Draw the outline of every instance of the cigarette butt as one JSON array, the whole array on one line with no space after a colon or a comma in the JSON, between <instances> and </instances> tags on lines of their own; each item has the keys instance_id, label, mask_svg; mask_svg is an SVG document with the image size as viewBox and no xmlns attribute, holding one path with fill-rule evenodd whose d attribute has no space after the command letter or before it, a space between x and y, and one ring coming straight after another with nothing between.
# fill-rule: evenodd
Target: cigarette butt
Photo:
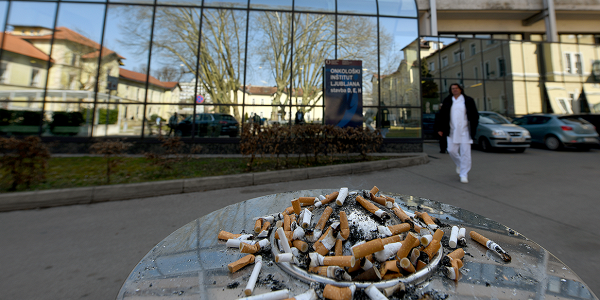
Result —
<instances>
[{"instance_id":1,"label":"cigarette butt","mask_svg":"<svg viewBox=\"0 0 600 300\"><path fill-rule=\"evenodd\" d=\"M348 195L348 188L346 187L342 187L340 190L338 195L336 199L336 203L338 206L342 206L344 204L345 200Z\"/></svg>"},{"instance_id":2,"label":"cigarette butt","mask_svg":"<svg viewBox=\"0 0 600 300\"><path fill-rule=\"evenodd\" d=\"M402 282L400 282L395 285L391 287L387 288L386 287L383 291L383 294L387 297L389 297L396 293L396 292L400 292L405 291L405 284Z\"/></svg>"},{"instance_id":3,"label":"cigarette butt","mask_svg":"<svg viewBox=\"0 0 600 300\"><path fill-rule=\"evenodd\" d=\"M276 232L278 235L281 242L281 246L283 247L285 253L291 253L291 249L289 245L289 242L283 228L279 227Z\"/></svg>"},{"instance_id":4,"label":"cigarette butt","mask_svg":"<svg viewBox=\"0 0 600 300\"><path fill-rule=\"evenodd\" d=\"M402 241L400 236L398 235L395 235L385 238L382 239L383 244L386 245L391 243L395 243L400 242Z\"/></svg>"},{"instance_id":5,"label":"cigarette butt","mask_svg":"<svg viewBox=\"0 0 600 300\"><path fill-rule=\"evenodd\" d=\"M387 237L392 236L392 233L390 229L386 226L377 226L377 229L379 237L383 238Z\"/></svg>"},{"instance_id":6,"label":"cigarette butt","mask_svg":"<svg viewBox=\"0 0 600 300\"><path fill-rule=\"evenodd\" d=\"M383 276L382 275L382 280L386 281L389 280L405 276L401 273L389 273Z\"/></svg>"},{"instance_id":7,"label":"cigarette butt","mask_svg":"<svg viewBox=\"0 0 600 300\"><path fill-rule=\"evenodd\" d=\"M379 191L378 187L376 186L374 186L370 191L371 198L373 198Z\"/></svg>"},{"instance_id":8,"label":"cigarette butt","mask_svg":"<svg viewBox=\"0 0 600 300\"><path fill-rule=\"evenodd\" d=\"M345 211L341 211L339 214L340 222L340 235L344 240L348 239L350 233L348 221L347 216Z\"/></svg>"},{"instance_id":9,"label":"cigarette butt","mask_svg":"<svg viewBox=\"0 0 600 300\"><path fill-rule=\"evenodd\" d=\"M402 223L400 224L388 226L393 235L397 235L399 234L410 230L410 224L406 223Z\"/></svg>"},{"instance_id":10,"label":"cigarette butt","mask_svg":"<svg viewBox=\"0 0 600 300\"><path fill-rule=\"evenodd\" d=\"M232 263L228 264L228 269L230 273L233 273L244 267L249 264L254 263L255 259L255 255L249 254L245 256Z\"/></svg>"},{"instance_id":11,"label":"cigarette butt","mask_svg":"<svg viewBox=\"0 0 600 300\"><path fill-rule=\"evenodd\" d=\"M323 230L333 210L329 205L328 207L326 207L318 221L315 227L315 229L318 229Z\"/></svg>"},{"instance_id":12,"label":"cigarette butt","mask_svg":"<svg viewBox=\"0 0 600 300\"><path fill-rule=\"evenodd\" d=\"M385 197L377 197L373 196L372 195L371 200L383 206L385 206L387 201Z\"/></svg>"},{"instance_id":13,"label":"cigarette butt","mask_svg":"<svg viewBox=\"0 0 600 300\"><path fill-rule=\"evenodd\" d=\"M327 284L324 289L323 292L323 297L326 299L344 300L348 300L353 298L354 291L355 291L357 286L353 285L349 287L337 287L330 284Z\"/></svg>"},{"instance_id":14,"label":"cigarette butt","mask_svg":"<svg viewBox=\"0 0 600 300\"><path fill-rule=\"evenodd\" d=\"M395 255L400 248L401 248L402 244L401 242L398 242L394 243L384 244L384 250L374 253L373 255L377 261L384 262L386 261Z\"/></svg>"},{"instance_id":15,"label":"cigarette butt","mask_svg":"<svg viewBox=\"0 0 600 300\"><path fill-rule=\"evenodd\" d=\"M313 248L315 251L315 252L319 253L319 254L324 256L328 254L329 253L329 249L326 248L321 241L317 241L317 242L313 244Z\"/></svg>"},{"instance_id":16,"label":"cigarette butt","mask_svg":"<svg viewBox=\"0 0 600 300\"><path fill-rule=\"evenodd\" d=\"M253 291L259 274L262 266L262 257L260 256L256 256L255 259L255 265L248 282L244 292L246 296L250 296L251 295Z\"/></svg>"},{"instance_id":17,"label":"cigarette butt","mask_svg":"<svg viewBox=\"0 0 600 300\"><path fill-rule=\"evenodd\" d=\"M308 251L308 247L309 247L307 243L301 240L294 240L292 243L292 245L298 249L300 251L304 253Z\"/></svg>"},{"instance_id":18,"label":"cigarette butt","mask_svg":"<svg viewBox=\"0 0 600 300\"><path fill-rule=\"evenodd\" d=\"M289 215L293 213L294 213L294 209L293 206L289 206L291 207L288 207L281 213Z\"/></svg>"},{"instance_id":19,"label":"cigarette butt","mask_svg":"<svg viewBox=\"0 0 600 300\"><path fill-rule=\"evenodd\" d=\"M435 225L435 228L431 228L436 230L437 226L433 220L428 214L427 212L419 213L421 212L415 212L415 215L423 220L428 226Z\"/></svg>"},{"instance_id":20,"label":"cigarette butt","mask_svg":"<svg viewBox=\"0 0 600 300\"><path fill-rule=\"evenodd\" d=\"M331 232L331 227L328 227L324 234L320 235L322 236L318 238L318 242L319 241L323 240L327 235L328 237L330 230Z\"/></svg>"},{"instance_id":21,"label":"cigarette butt","mask_svg":"<svg viewBox=\"0 0 600 300\"><path fill-rule=\"evenodd\" d=\"M323 265L330 266L334 266L347 267L351 268L354 267L356 260L353 256L326 256L323 261Z\"/></svg>"},{"instance_id":22,"label":"cigarette butt","mask_svg":"<svg viewBox=\"0 0 600 300\"><path fill-rule=\"evenodd\" d=\"M437 252L440 249L441 245L439 240L435 240L435 239L430 242L430 244L421 252L425 252L428 256L430 260Z\"/></svg>"},{"instance_id":23,"label":"cigarette butt","mask_svg":"<svg viewBox=\"0 0 600 300\"><path fill-rule=\"evenodd\" d=\"M396 255L398 260L407 257L415 242L416 240L418 243L418 237L413 232L409 232L407 236L403 242L401 247L398 251Z\"/></svg>"},{"instance_id":24,"label":"cigarette butt","mask_svg":"<svg viewBox=\"0 0 600 300\"><path fill-rule=\"evenodd\" d=\"M420 242L422 246L427 247L431 241L432 239L433 241L433 236L431 235L424 235L420 237Z\"/></svg>"},{"instance_id":25,"label":"cigarette butt","mask_svg":"<svg viewBox=\"0 0 600 300\"><path fill-rule=\"evenodd\" d=\"M420 251L418 249L414 248L412 249L410 256L410 260L413 265L416 265L419 257L420 255Z\"/></svg>"},{"instance_id":26,"label":"cigarette butt","mask_svg":"<svg viewBox=\"0 0 600 300\"><path fill-rule=\"evenodd\" d=\"M415 232L419 232L420 233L422 229L422 227L420 225L416 224L414 224L414 230Z\"/></svg>"},{"instance_id":27,"label":"cigarette butt","mask_svg":"<svg viewBox=\"0 0 600 300\"><path fill-rule=\"evenodd\" d=\"M462 259L457 259L456 262L459 269L463 267L463 263Z\"/></svg>"},{"instance_id":28,"label":"cigarette butt","mask_svg":"<svg viewBox=\"0 0 600 300\"><path fill-rule=\"evenodd\" d=\"M418 259L417 264L416 270L419 271L427 266L427 264L421 260L419 260Z\"/></svg>"},{"instance_id":29,"label":"cigarette butt","mask_svg":"<svg viewBox=\"0 0 600 300\"><path fill-rule=\"evenodd\" d=\"M356 199L356 201L360 203L361 205L362 206L370 212L373 213L379 209L379 208L372 203L368 201L362 197L361 196L357 196Z\"/></svg>"},{"instance_id":30,"label":"cigarette butt","mask_svg":"<svg viewBox=\"0 0 600 300\"><path fill-rule=\"evenodd\" d=\"M284 220L283 225L284 231L291 231L291 220L289 215L288 214L284 214Z\"/></svg>"},{"instance_id":31,"label":"cigarette butt","mask_svg":"<svg viewBox=\"0 0 600 300\"><path fill-rule=\"evenodd\" d=\"M286 300L290 299L301 300L317 300L318 298L318 297L314 289L309 289L304 293L294 296L294 298L283 299Z\"/></svg>"},{"instance_id":32,"label":"cigarette butt","mask_svg":"<svg viewBox=\"0 0 600 300\"><path fill-rule=\"evenodd\" d=\"M457 242L458 234L459 230L457 226L453 226L451 232L449 243L449 246L452 248L456 248L457 246Z\"/></svg>"},{"instance_id":33,"label":"cigarette butt","mask_svg":"<svg viewBox=\"0 0 600 300\"><path fill-rule=\"evenodd\" d=\"M263 221L263 226L262 224L261 232L264 231L268 230L269 226L270 228L271 223L268 221Z\"/></svg>"},{"instance_id":34,"label":"cigarette butt","mask_svg":"<svg viewBox=\"0 0 600 300\"><path fill-rule=\"evenodd\" d=\"M480 234L474 231L471 231L470 233L470 237L474 240L481 244L482 245L487 247L487 245L486 245L489 240L490 239L486 238Z\"/></svg>"},{"instance_id":35,"label":"cigarette butt","mask_svg":"<svg viewBox=\"0 0 600 300\"><path fill-rule=\"evenodd\" d=\"M444 234L444 233L441 229L437 229L434 233L432 239L436 240L441 241Z\"/></svg>"},{"instance_id":36,"label":"cigarette butt","mask_svg":"<svg viewBox=\"0 0 600 300\"><path fill-rule=\"evenodd\" d=\"M240 245L240 252L243 253L249 253L253 254L258 252L260 249L260 247L258 243L252 245L242 242Z\"/></svg>"},{"instance_id":37,"label":"cigarette butt","mask_svg":"<svg viewBox=\"0 0 600 300\"><path fill-rule=\"evenodd\" d=\"M460 248L459 248L448 254L446 255L449 257L454 260L458 259L462 259L463 258L465 254L464 249Z\"/></svg>"},{"instance_id":38,"label":"cigarette butt","mask_svg":"<svg viewBox=\"0 0 600 300\"><path fill-rule=\"evenodd\" d=\"M218 239L223 240L225 240L234 239L239 237L243 234L235 234L225 231L220 231L218 234Z\"/></svg>"},{"instance_id":39,"label":"cigarette butt","mask_svg":"<svg viewBox=\"0 0 600 300\"><path fill-rule=\"evenodd\" d=\"M382 277L379 270L375 267L372 267L351 279L354 281L380 281Z\"/></svg>"},{"instance_id":40,"label":"cigarette butt","mask_svg":"<svg viewBox=\"0 0 600 300\"><path fill-rule=\"evenodd\" d=\"M254 228L254 232L256 233L260 233L261 232L262 224L262 219L257 219L259 220L256 220Z\"/></svg>"},{"instance_id":41,"label":"cigarette butt","mask_svg":"<svg viewBox=\"0 0 600 300\"><path fill-rule=\"evenodd\" d=\"M374 284L371 284L364 290L367 295L370 299L376 299L378 300L387 299L381 291L380 292Z\"/></svg>"},{"instance_id":42,"label":"cigarette butt","mask_svg":"<svg viewBox=\"0 0 600 300\"><path fill-rule=\"evenodd\" d=\"M400 270L397 265L397 261L395 260L389 260L391 261L386 261L381 264L380 272L381 276L385 276L388 272L393 272L398 273L401 271Z\"/></svg>"},{"instance_id":43,"label":"cigarette butt","mask_svg":"<svg viewBox=\"0 0 600 300\"><path fill-rule=\"evenodd\" d=\"M292 240L294 240L303 239L305 235L305 232L303 228L299 226L293 231Z\"/></svg>"},{"instance_id":44,"label":"cigarette butt","mask_svg":"<svg viewBox=\"0 0 600 300\"><path fill-rule=\"evenodd\" d=\"M300 203L302 206L313 205L315 201L315 197L299 197L298 199Z\"/></svg>"},{"instance_id":45,"label":"cigarette butt","mask_svg":"<svg viewBox=\"0 0 600 300\"><path fill-rule=\"evenodd\" d=\"M414 267L408 258L402 258L399 263L402 268L403 269L407 272L409 273L413 273L415 272L415 268Z\"/></svg>"},{"instance_id":46,"label":"cigarette butt","mask_svg":"<svg viewBox=\"0 0 600 300\"><path fill-rule=\"evenodd\" d=\"M246 297L240 299L251 300L267 300L284 299L288 298L290 296L289 291L289 289L283 289L285 290L280 290L272 292L260 294L258 295ZM296 299L299 300L301 299Z\"/></svg>"},{"instance_id":47,"label":"cigarette butt","mask_svg":"<svg viewBox=\"0 0 600 300\"><path fill-rule=\"evenodd\" d=\"M340 239L336 240L335 248L335 252L334 250L336 256L342 256L343 254L343 244L342 240L338 240Z\"/></svg>"},{"instance_id":48,"label":"cigarette butt","mask_svg":"<svg viewBox=\"0 0 600 300\"><path fill-rule=\"evenodd\" d=\"M297 221L296 218L297 215L293 214L291 214L289 215L290 221L290 226L291 224L292 223L293 223Z\"/></svg>"},{"instance_id":49,"label":"cigarette butt","mask_svg":"<svg viewBox=\"0 0 600 300\"><path fill-rule=\"evenodd\" d=\"M301 207L299 199L294 199L290 201L292 202L291 203L295 213L298 215L299 215L301 211Z\"/></svg>"},{"instance_id":50,"label":"cigarette butt","mask_svg":"<svg viewBox=\"0 0 600 300\"><path fill-rule=\"evenodd\" d=\"M465 228L460 228L459 231L457 238L459 240L465 238L466 230Z\"/></svg>"},{"instance_id":51,"label":"cigarette butt","mask_svg":"<svg viewBox=\"0 0 600 300\"><path fill-rule=\"evenodd\" d=\"M397 217L403 222L408 222L410 221L410 217L400 208L399 207L396 207L392 208L392 210Z\"/></svg>"},{"instance_id":52,"label":"cigarette butt","mask_svg":"<svg viewBox=\"0 0 600 300\"><path fill-rule=\"evenodd\" d=\"M309 273L317 274L323 276L327 276L327 270L328 266L317 266L313 267L309 267L308 272L309 270Z\"/></svg>"},{"instance_id":53,"label":"cigarette butt","mask_svg":"<svg viewBox=\"0 0 600 300\"><path fill-rule=\"evenodd\" d=\"M279 263L286 262L290 262L292 261L294 257L292 253L280 253L275 256L275 262Z\"/></svg>"},{"instance_id":54,"label":"cigarette butt","mask_svg":"<svg viewBox=\"0 0 600 300\"><path fill-rule=\"evenodd\" d=\"M379 251L384 250L384 244L383 244L381 239L377 238L363 244L352 247L352 251L355 258L360 258Z\"/></svg>"},{"instance_id":55,"label":"cigarette butt","mask_svg":"<svg viewBox=\"0 0 600 300\"><path fill-rule=\"evenodd\" d=\"M312 213L307 209L305 209L303 213L302 223L302 227L305 229L309 227L311 222L312 217Z\"/></svg>"},{"instance_id":56,"label":"cigarette butt","mask_svg":"<svg viewBox=\"0 0 600 300\"><path fill-rule=\"evenodd\" d=\"M331 194L327 195L325 199L321 201L321 204L324 205L329 203L333 201L338 197L339 193L339 191L337 191Z\"/></svg>"},{"instance_id":57,"label":"cigarette butt","mask_svg":"<svg viewBox=\"0 0 600 300\"><path fill-rule=\"evenodd\" d=\"M357 260L356 259L354 267L349 268L347 269L348 273L353 273L361 269L362 267L363 262L365 258L362 258Z\"/></svg>"}]
</instances>

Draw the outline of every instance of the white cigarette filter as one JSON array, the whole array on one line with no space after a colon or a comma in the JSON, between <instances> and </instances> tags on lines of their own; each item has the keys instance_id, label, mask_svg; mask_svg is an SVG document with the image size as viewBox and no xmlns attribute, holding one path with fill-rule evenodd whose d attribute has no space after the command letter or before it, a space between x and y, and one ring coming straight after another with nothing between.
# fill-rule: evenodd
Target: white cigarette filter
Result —
<instances>
[{"instance_id":1,"label":"white cigarette filter","mask_svg":"<svg viewBox=\"0 0 600 300\"><path fill-rule=\"evenodd\" d=\"M457 226L453 226L451 232L449 243L449 246L452 248L456 248L457 246L457 241L459 230Z\"/></svg>"},{"instance_id":2,"label":"white cigarette filter","mask_svg":"<svg viewBox=\"0 0 600 300\"><path fill-rule=\"evenodd\" d=\"M257 295L252 296L243 298L238 298L240 299L253 300L281 300L289 298L289 290L287 289L283 289L285 290L281 290L273 292Z\"/></svg>"},{"instance_id":3,"label":"white cigarette filter","mask_svg":"<svg viewBox=\"0 0 600 300\"><path fill-rule=\"evenodd\" d=\"M226 246L230 248L240 248L240 244L243 242L251 245L253 241L236 239L228 239L226 243Z\"/></svg>"},{"instance_id":4,"label":"white cigarette filter","mask_svg":"<svg viewBox=\"0 0 600 300\"><path fill-rule=\"evenodd\" d=\"M391 257L396 254L401 247L402 243L401 242L397 242L395 243L391 243L384 245L384 250L376 252L374 254L375 259L381 262L387 261Z\"/></svg>"},{"instance_id":5,"label":"white cigarette filter","mask_svg":"<svg viewBox=\"0 0 600 300\"><path fill-rule=\"evenodd\" d=\"M276 255L275 260L275 262L279 263L286 262L290 262L293 260L294 256L292 253L284 253Z\"/></svg>"},{"instance_id":6,"label":"white cigarette filter","mask_svg":"<svg viewBox=\"0 0 600 300\"><path fill-rule=\"evenodd\" d=\"M317 300L318 298L318 297L314 289L309 289L304 293L294 296L293 298L297 300Z\"/></svg>"},{"instance_id":7,"label":"white cigarette filter","mask_svg":"<svg viewBox=\"0 0 600 300\"><path fill-rule=\"evenodd\" d=\"M302 228L306 229L307 228L310 226L312 216L312 212L307 209L304 209L303 213L302 224Z\"/></svg>"},{"instance_id":8,"label":"white cigarette filter","mask_svg":"<svg viewBox=\"0 0 600 300\"><path fill-rule=\"evenodd\" d=\"M340 190L338 195L336 199L336 203L338 206L342 206L344 204L345 200L348 195L348 188L346 187L342 187Z\"/></svg>"},{"instance_id":9,"label":"white cigarette filter","mask_svg":"<svg viewBox=\"0 0 600 300\"><path fill-rule=\"evenodd\" d=\"M293 232L293 240L303 239L305 235L305 232L302 227L296 227L296 228Z\"/></svg>"},{"instance_id":10,"label":"white cigarette filter","mask_svg":"<svg viewBox=\"0 0 600 300\"><path fill-rule=\"evenodd\" d=\"M309 266L311 267L315 267L323 265L323 263L324 257L318 253L314 252L310 252L312 253L309 253L310 262Z\"/></svg>"},{"instance_id":11,"label":"white cigarette filter","mask_svg":"<svg viewBox=\"0 0 600 300\"><path fill-rule=\"evenodd\" d=\"M465 238L466 234L466 229L464 228L460 228L458 234L457 239L459 239L459 240L463 238Z\"/></svg>"},{"instance_id":12,"label":"white cigarette filter","mask_svg":"<svg viewBox=\"0 0 600 300\"><path fill-rule=\"evenodd\" d=\"M281 227L277 229L277 234L278 232L279 239L281 242L281 246L282 246L285 253L291 253L291 251L288 240L282 227Z\"/></svg>"},{"instance_id":13,"label":"white cigarette filter","mask_svg":"<svg viewBox=\"0 0 600 300\"><path fill-rule=\"evenodd\" d=\"M384 295L376 288L374 284L371 284L364 290L368 297L373 300L387 300L388 298Z\"/></svg>"},{"instance_id":14,"label":"white cigarette filter","mask_svg":"<svg viewBox=\"0 0 600 300\"><path fill-rule=\"evenodd\" d=\"M382 238L391 236L392 234L391 230L386 226L377 226L378 230L379 237L381 237Z\"/></svg>"},{"instance_id":15,"label":"white cigarette filter","mask_svg":"<svg viewBox=\"0 0 600 300\"><path fill-rule=\"evenodd\" d=\"M429 234L428 234L420 237L421 246L422 244L425 247L427 247L433 238L433 236Z\"/></svg>"},{"instance_id":16,"label":"white cigarette filter","mask_svg":"<svg viewBox=\"0 0 600 300\"><path fill-rule=\"evenodd\" d=\"M248 282L246 287L244 291L245 295L248 296L252 295L258 276L262 267L262 255L261 257L260 255L255 257L255 265Z\"/></svg>"},{"instance_id":17,"label":"white cigarette filter","mask_svg":"<svg viewBox=\"0 0 600 300\"><path fill-rule=\"evenodd\" d=\"M413 248L410 255L410 260L411 264L416 265L417 263L417 261L420 256L420 250Z\"/></svg>"}]
</instances>

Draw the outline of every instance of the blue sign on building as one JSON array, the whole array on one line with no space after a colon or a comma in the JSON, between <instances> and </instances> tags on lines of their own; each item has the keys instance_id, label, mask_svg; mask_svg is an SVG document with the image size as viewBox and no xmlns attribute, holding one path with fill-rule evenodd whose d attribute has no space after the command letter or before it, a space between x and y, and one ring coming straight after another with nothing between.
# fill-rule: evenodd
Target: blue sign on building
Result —
<instances>
[{"instance_id":1,"label":"blue sign on building","mask_svg":"<svg viewBox=\"0 0 600 300\"><path fill-rule=\"evenodd\" d=\"M362 90L362 61L344 60L325 60L325 95L324 99L325 109L325 124L335 125L341 127L362 127L363 120L362 111L363 107Z\"/></svg>"}]
</instances>

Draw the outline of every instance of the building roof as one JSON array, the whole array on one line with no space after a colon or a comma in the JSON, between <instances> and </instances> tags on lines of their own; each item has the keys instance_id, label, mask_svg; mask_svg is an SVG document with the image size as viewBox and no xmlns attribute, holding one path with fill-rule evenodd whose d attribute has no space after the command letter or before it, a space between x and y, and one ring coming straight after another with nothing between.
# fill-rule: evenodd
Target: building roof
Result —
<instances>
[{"instance_id":1,"label":"building roof","mask_svg":"<svg viewBox=\"0 0 600 300\"><path fill-rule=\"evenodd\" d=\"M142 83L146 83L146 74L141 73L120 68L119 71L119 77L138 82ZM153 85L167 89L174 89L180 83L176 82L163 82L152 76L150 76L149 83Z\"/></svg>"},{"instance_id":2,"label":"building roof","mask_svg":"<svg viewBox=\"0 0 600 300\"><path fill-rule=\"evenodd\" d=\"M3 50L9 51L15 53L30 57L53 62L53 60L46 54L34 46L30 43L22 39L18 36L13 35L0 32L0 41L3 41ZM6 38L4 41L4 36Z\"/></svg>"},{"instance_id":3,"label":"building roof","mask_svg":"<svg viewBox=\"0 0 600 300\"><path fill-rule=\"evenodd\" d=\"M54 38L56 40L66 40L86 46L98 50L96 51L82 56L82 58L97 58L99 53L100 45L86 37L66 27L57 27L55 31ZM46 35L36 36L22 36L23 39L30 40L48 40L52 38L51 34ZM120 59L126 59L115 52L105 47L102 47L102 57L115 53Z\"/></svg>"}]
</instances>

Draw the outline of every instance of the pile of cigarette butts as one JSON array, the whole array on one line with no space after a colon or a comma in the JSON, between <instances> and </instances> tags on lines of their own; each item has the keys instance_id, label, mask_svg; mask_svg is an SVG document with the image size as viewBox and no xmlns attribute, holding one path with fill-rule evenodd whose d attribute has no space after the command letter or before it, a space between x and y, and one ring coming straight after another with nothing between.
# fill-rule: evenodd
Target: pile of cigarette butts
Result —
<instances>
[{"instance_id":1,"label":"pile of cigarette butts","mask_svg":"<svg viewBox=\"0 0 600 300\"><path fill-rule=\"evenodd\" d=\"M444 233L434 219L425 212L406 212L396 203L395 199L379 193L379 189L375 186L369 191L350 191L345 187L333 193L316 197L301 197L291 200L291 205L281 213L255 218L254 234L235 234L224 231L219 232L218 239L227 241L225 246L238 249L247 255L228 265L229 272L233 273L253 263L254 267L244 291L248 299L288 299L290 295L288 289L252 296L263 262L260 251L268 251L272 246L268 238L271 230L278 250L274 260L278 263L291 263L311 273L341 282L379 282L409 276L427 267L429 263L440 251L442 238ZM453 225L449 241L450 248L456 249L441 259L443 273L450 279L458 282L465 252L461 247L466 246L465 229ZM351 204L380 224L399 223L386 226L377 226L377 237L366 241L362 235L352 239L349 233L358 231L349 223L346 211L340 209ZM355 284L341 286L326 284L319 296L313 288L291 299L317 299L321 296L326 299L352 299L357 288ZM396 293L405 293L405 283L399 282L394 286L380 290L372 284L362 290L370 299L385 299ZM471 230L470 237L502 256L499 245ZM321 216L313 227L313 212L321 211ZM396 222L389 222L392 213L397 218ZM336 208L337 216L333 213Z\"/></svg>"}]
</instances>

